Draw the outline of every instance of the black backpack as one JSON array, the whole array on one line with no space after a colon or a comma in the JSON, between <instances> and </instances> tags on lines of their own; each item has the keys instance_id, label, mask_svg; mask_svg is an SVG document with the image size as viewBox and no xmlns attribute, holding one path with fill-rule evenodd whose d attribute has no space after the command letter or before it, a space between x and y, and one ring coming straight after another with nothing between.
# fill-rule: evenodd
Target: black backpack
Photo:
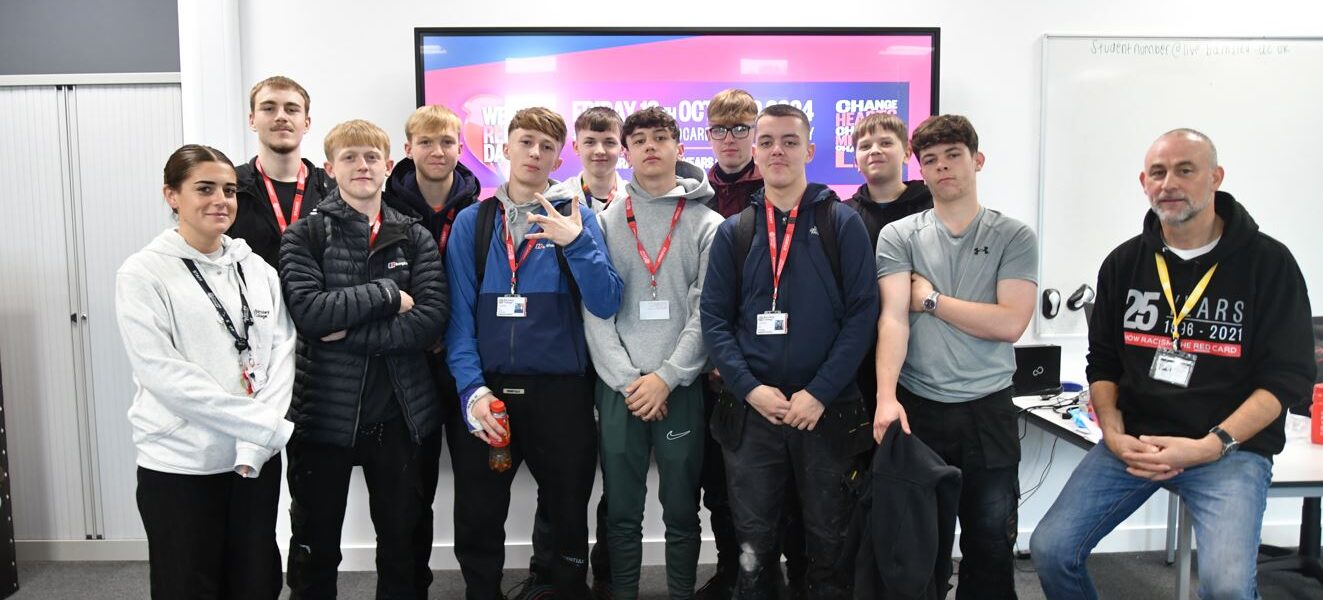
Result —
<instances>
[{"instance_id":1,"label":"black backpack","mask_svg":"<svg viewBox=\"0 0 1323 600\"><path fill-rule=\"evenodd\" d=\"M844 297L844 286L838 242L837 227L834 216L839 200L829 200L814 204L814 217L816 226L838 287ZM751 204L739 213L735 236L736 290L742 290L742 280L745 261L750 251L755 232L755 227L759 224L758 207Z\"/></svg>"},{"instance_id":2,"label":"black backpack","mask_svg":"<svg viewBox=\"0 0 1323 600\"><path fill-rule=\"evenodd\" d=\"M478 212L476 234L474 243L475 287L475 293L480 293L484 278L489 246L493 235L494 219L500 200L494 196L481 201ZM561 272L565 274L569 282L571 295L576 306L581 303L581 294L576 280L575 280L561 246L553 244ZM578 201L571 198L570 202L563 203L556 211L563 215L568 217L572 210L571 203Z\"/></svg>"}]
</instances>

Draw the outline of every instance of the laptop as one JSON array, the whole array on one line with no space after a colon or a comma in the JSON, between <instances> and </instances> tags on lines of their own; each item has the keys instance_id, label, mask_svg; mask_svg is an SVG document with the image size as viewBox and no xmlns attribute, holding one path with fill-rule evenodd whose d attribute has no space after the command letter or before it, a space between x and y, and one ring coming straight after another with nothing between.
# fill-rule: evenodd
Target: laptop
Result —
<instances>
[{"instance_id":1,"label":"laptop","mask_svg":"<svg viewBox=\"0 0 1323 600\"><path fill-rule=\"evenodd\" d=\"M1014 396L1048 395L1055 395L1061 393L1062 389L1060 378L1061 348L1057 345L1044 344L1015 346L1016 370L1013 376Z\"/></svg>"}]
</instances>

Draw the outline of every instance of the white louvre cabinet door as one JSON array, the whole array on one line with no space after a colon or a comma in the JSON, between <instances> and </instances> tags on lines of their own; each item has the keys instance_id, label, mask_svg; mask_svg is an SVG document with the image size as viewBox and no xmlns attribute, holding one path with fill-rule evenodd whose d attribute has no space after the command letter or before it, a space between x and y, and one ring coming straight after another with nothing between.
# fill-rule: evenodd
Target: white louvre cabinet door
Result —
<instances>
[{"instance_id":1,"label":"white louvre cabinet door","mask_svg":"<svg viewBox=\"0 0 1323 600\"><path fill-rule=\"evenodd\" d=\"M9 441L14 529L18 540L84 540L87 533L79 434L73 315L78 309L72 290L68 231L70 179L67 173L68 141L64 127L67 115L63 92L53 87L3 87L0 91L0 179L6 183L0 195L0 214L4 215L4 233L0 237L0 359L4 362L5 406L4 424Z\"/></svg>"},{"instance_id":2,"label":"white louvre cabinet door","mask_svg":"<svg viewBox=\"0 0 1323 600\"><path fill-rule=\"evenodd\" d=\"M182 144L181 96L178 84L152 85L78 86L74 88L75 139L77 227L81 240L83 304L87 315L84 334L94 451L92 462L96 478L102 530L106 539L141 539L145 536L135 502L136 477L135 452L126 416L135 388L115 317L114 295L115 273L122 262L174 222L161 193L163 167L170 154Z\"/></svg>"}]
</instances>

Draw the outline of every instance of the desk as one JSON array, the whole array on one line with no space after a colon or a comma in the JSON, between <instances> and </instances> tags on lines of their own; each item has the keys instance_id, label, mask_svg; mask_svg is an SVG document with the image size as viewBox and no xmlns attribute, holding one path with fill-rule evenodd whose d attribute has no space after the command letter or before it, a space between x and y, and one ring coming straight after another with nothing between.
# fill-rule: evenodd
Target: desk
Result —
<instances>
[{"instance_id":1,"label":"desk","mask_svg":"<svg viewBox=\"0 0 1323 600\"><path fill-rule=\"evenodd\" d=\"M1274 457L1273 478L1268 491L1268 497L1303 497L1300 549L1295 556L1274 557L1260 563L1260 570L1298 570L1323 582L1323 564L1320 560L1320 499L1323 495L1323 445L1314 445L1303 439L1289 439L1282 453ZM1068 442L1087 451L1100 440L1076 427L1070 419L1060 419L1065 396L1043 398L1038 396L1015 397L1013 401L1027 416L1027 420ZM1168 563L1177 562L1177 600L1185 600L1190 597L1192 528L1188 514L1175 494L1169 494L1167 535ZM1074 405L1066 403L1066 409Z\"/></svg>"}]
</instances>

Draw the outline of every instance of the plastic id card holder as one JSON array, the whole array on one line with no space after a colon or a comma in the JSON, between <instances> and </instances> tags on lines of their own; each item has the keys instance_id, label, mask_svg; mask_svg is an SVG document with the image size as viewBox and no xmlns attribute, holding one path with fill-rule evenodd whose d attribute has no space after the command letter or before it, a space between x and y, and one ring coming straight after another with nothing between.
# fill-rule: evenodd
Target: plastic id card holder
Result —
<instances>
[{"instance_id":1,"label":"plastic id card holder","mask_svg":"<svg viewBox=\"0 0 1323 600\"><path fill-rule=\"evenodd\" d=\"M1164 348L1156 350L1150 370L1150 378L1184 388L1188 386L1197 357L1193 354Z\"/></svg>"},{"instance_id":2,"label":"plastic id card holder","mask_svg":"<svg viewBox=\"0 0 1323 600\"><path fill-rule=\"evenodd\" d=\"M506 295L497 298L497 317L508 318L522 318L527 316L527 298L519 295Z\"/></svg>"},{"instance_id":3,"label":"plastic id card holder","mask_svg":"<svg viewBox=\"0 0 1323 600\"><path fill-rule=\"evenodd\" d=\"M670 319L669 301L663 300L653 300L649 301L639 301L639 318L643 321L662 321Z\"/></svg>"},{"instance_id":4,"label":"plastic id card holder","mask_svg":"<svg viewBox=\"0 0 1323 600\"><path fill-rule=\"evenodd\" d=\"M757 315L756 326L756 335L786 335L788 332L788 314L783 312L777 312L769 311Z\"/></svg>"}]
</instances>

